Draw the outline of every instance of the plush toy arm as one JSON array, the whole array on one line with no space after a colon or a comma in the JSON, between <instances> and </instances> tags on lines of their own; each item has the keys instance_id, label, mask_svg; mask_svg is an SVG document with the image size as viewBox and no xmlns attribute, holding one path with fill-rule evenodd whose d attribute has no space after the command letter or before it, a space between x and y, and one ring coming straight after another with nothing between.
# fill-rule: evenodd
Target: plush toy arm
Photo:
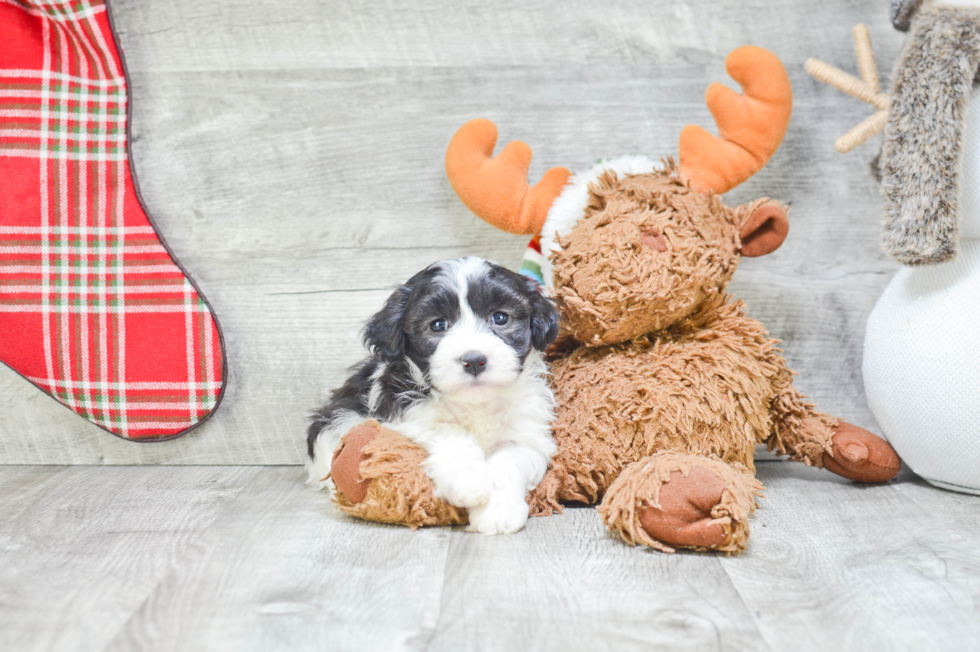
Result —
<instances>
[{"instance_id":1,"label":"plush toy arm","mask_svg":"<svg viewBox=\"0 0 980 652\"><path fill-rule=\"evenodd\" d=\"M784 358L774 351L768 361L779 369L773 381L775 395L771 408L773 430L766 443L769 450L810 466L823 467L824 453L832 448L833 429L838 425L838 420L831 416L818 412L792 384L794 372L787 368Z\"/></svg>"},{"instance_id":2,"label":"plush toy arm","mask_svg":"<svg viewBox=\"0 0 980 652\"><path fill-rule=\"evenodd\" d=\"M901 461L892 447L881 438L868 431L817 411L792 384L793 372L787 368L783 357L774 350L768 361L780 367L773 384L776 394L771 407L773 431L767 441L768 448L795 461L825 469L846 478L865 483L883 482L892 478L901 470Z\"/></svg>"}]
</instances>

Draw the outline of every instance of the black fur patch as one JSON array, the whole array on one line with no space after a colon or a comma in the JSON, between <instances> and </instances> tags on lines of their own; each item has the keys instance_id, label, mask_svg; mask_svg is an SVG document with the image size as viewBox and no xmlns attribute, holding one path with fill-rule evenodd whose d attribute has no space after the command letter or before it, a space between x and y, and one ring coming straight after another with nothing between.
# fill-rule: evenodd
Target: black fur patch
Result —
<instances>
[{"instance_id":1,"label":"black fur patch","mask_svg":"<svg viewBox=\"0 0 980 652\"><path fill-rule=\"evenodd\" d=\"M555 340L558 330L558 313L554 304L540 293L535 282L493 263L488 263L489 271L478 278L470 279L467 291L467 301L475 316L489 324L492 331L518 353L522 363L533 348L542 351ZM510 318L504 326L497 326L491 321L495 312L504 312Z\"/></svg>"}]
</instances>

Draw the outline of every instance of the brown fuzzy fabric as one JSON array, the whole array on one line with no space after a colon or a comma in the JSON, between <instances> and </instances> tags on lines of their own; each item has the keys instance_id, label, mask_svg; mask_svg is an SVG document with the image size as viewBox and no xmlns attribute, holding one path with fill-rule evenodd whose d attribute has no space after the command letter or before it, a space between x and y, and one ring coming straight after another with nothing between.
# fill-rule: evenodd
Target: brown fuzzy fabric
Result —
<instances>
[{"instance_id":1,"label":"brown fuzzy fabric","mask_svg":"<svg viewBox=\"0 0 980 652\"><path fill-rule=\"evenodd\" d=\"M675 552L673 548L651 537L641 524L640 513L644 505L658 506L661 487L670 480L671 474L678 471L687 476L695 466L704 468L722 480L725 486L721 501L711 509L712 520L723 528L725 535L723 543L710 549L725 552L739 552L745 549L749 534L748 516L757 508L756 496L762 496L763 486L755 478L751 470L740 464L727 463L713 457L675 453L660 453L640 460L626 469L610 487L598 511L609 529L631 545L644 544L664 552ZM697 549L705 549L695 546L688 546Z\"/></svg>"},{"instance_id":2,"label":"brown fuzzy fabric","mask_svg":"<svg viewBox=\"0 0 980 652\"><path fill-rule=\"evenodd\" d=\"M964 117L969 93L980 64L980 9L937 5L923 8L913 19L911 33L904 45L893 75L892 101L886 126L880 164L885 201L884 246L886 253L900 262L911 265L936 264L952 258L956 254L958 235L958 181Z\"/></svg>"},{"instance_id":3,"label":"brown fuzzy fabric","mask_svg":"<svg viewBox=\"0 0 980 652\"><path fill-rule=\"evenodd\" d=\"M337 491L334 496L334 503L346 514L372 521L405 525L414 529L420 526L447 525L462 525L468 522L467 510L450 504L433 496L434 485L421 466L427 455L424 450L400 434L382 426L375 421L370 420L365 423L377 428L379 434L362 449L367 458L360 465L360 473L364 480L370 482L366 497L359 503L354 504Z\"/></svg>"},{"instance_id":4,"label":"brown fuzzy fabric","mask_svg":"<svg viewBox=\"0 0 980 652\"><path fill-rule=\"evenodd\" d=\"M562 315L564 329L585 345L596 346L626 341L636 336L666 328L692 312L715 291L729 281L738 261L737 216L714 195L698 193L685 185L669 164L665 171L619 178L612 172L605 173L590 186L591 200L583 217L569 235L558 240L561 250L553 254L554 296ZM666 251L644 243L666 240Z\"/></svg>"},{"instance_id":5,"label":"brown fuzzy fabric","mask_svg":"<svg viewBox=\"0 0 980 652\"><path fill-rule=\"evenodd\" d=\"M792 384L792 377L797 374L785 366L785 361L779 353L777 349L773 349L768 362L781 370L772 381L774 394L771 406L773 431L766 441L768 450L776 452L781 455L788 455L793 461L802 462L808 466L823 467L824 453L832 451L834 430L840 423L837 418L816 411L815 406L806 400Z\"/></svg>"},{"instance_id":6,"label":"brown fuzzy fabric","mask_svg":"<svg viewBox=\"0 0 980 652\"><path fill-rule=\"evenodd\" d=\"M816 412L791 385L792 374L763 325L744 314L744 303L716 294L695 313L664 330L637 338L628 343L601 347L582 347L553 359L552 370L557 409L552 431L559 447L546 477L530 496L531 514L542 515L561 510L561 502L596 503L628 464L663 450L712 456L754 472L753 452L757 443L768 442L770 447L797 460L821 467L824 452L829 447L836 419Z\"/></svg>"},{"instance_id":7,"label":"brown fuzzy fabric","mask_svg":"<svg viewBox=\"0 0 980 652\"><path fill-rule=\"evenodd\" d=\"M529 498L532 515L551 514L567 502L602 503L600 510L608 525L630 543L641 543L665 551L674 547L656 539L640 525L640 515L666 509L658 503L659 487L679 470L687 477L694 466L706 468L724 483L721 501L709 509L712 519L724 527L724 540L712 548L732 552L744 549L748 534L747 520L762 487L754 478L754 447L765 441L772 450L819 468L831 447L836 418L817 412L792 385L793 374L764 326L746 315L744 304L723 294L740 259L740 233L767 198L729 209L716 196L694 192L679 180L670 163L665 171L619 178L612 174L602 175L590 188L592 197L584 218L559 243L562 249L552 255L555 293L563 316L563 333L550 355L557 408L552 431L559 447L548 473ZM684 524L684 514L669 512L668 521ZM682 495L676 505L688 504Z\"/></svg>"}]
</instances>

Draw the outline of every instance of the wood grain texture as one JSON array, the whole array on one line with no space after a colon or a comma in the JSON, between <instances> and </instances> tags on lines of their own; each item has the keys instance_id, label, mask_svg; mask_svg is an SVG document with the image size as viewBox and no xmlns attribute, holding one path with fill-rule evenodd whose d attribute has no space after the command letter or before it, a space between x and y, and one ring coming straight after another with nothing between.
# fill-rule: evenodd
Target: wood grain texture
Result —
<instances>
[{"instance_id":1,"label":"wood grain texture","mask_svg":"<svg viewBox=\"0 0 980 652\"><path fill-rule=\"evenodd\" d=\"M798 385L824 409L872 430L876 427L865 403L860 367L865 318L896 267L879 252L880 200L867 166L879 147L876 141L844 157L833 150L833 140L866 115L866 106L809 78L801 64L812 55L846 68L854 62L850 30L856 22L868 23L882 70L889 70L901 42L880 2L641 2L481 3L424 0L414 3L221 0L207 3L113 0L112 8L132 76L134 157L143 194L164 236L212 303L225 334L231 376L224 402L212 421L179 440L147 445L118 440L61 407L4 366L0 372L0 463L113 464L293 464L302 461L306 414L343 380L344 369L362 356L357 331L394 285L433 261L473 253L516 267L526 242L520 237L499 233L470 214L453 194L441 168L445 146L456 128L472 117L485 116L498 122L502 139L523 139L535 149L531 180L555 164L583 170L600 157L640 152L656 157L674 154L680 129L691 121L713 129L703 96L710 81L725 80L724 55L745 42L768 47L784 60L795 90L795 114L783 145L766 169L725 197L730 205L767 195L792 203L790 238L777 253L743 263L731 288L784 344L787 358L800 373Z\"/></svg>"},{"instance_id":2,"label":"wood grain texture","mask_svg":"<svg viewBox=\"0 0 980 652\"><path fill-rule=\"evenodd\" d=\"M198 542L196 553L178 561L105 649L125 651L145 649L284 650L374 650L401 649L422 631L435 625L443 583L450 530L431 529L412 533L408 529L367 524L342 515L323 493L306 488L302 471L293 466L264 469Z\"/></svg>"},{"instance_id":3,"label":"wood grain texture","mask_svg":"<svg viewBox=\"0 0 980 652\"><path fill-rule=\"evenodd\" d=\"M221 511L258 472L255 467L193 467L189 468L91 467L4 467L0 475L0 650L101 650L176 563L194 550L195 542Z\"/></svg>"},{"instance_id":4,"label":"wood grain texture","mask_svg":"<svg viewBox=\"0 0 980 652\"><path fill-rule=\"evenodd\" d=\"M0 648L7 650L228 650L261 652L319 650L631 650L920 650L961 652L978 648L980 621L980 498L937 490L906 472L889 484L859 488L828 473L783 462L765 462L758 469L768 493L752 522L752 537L746 554L730 557L696 553L662 554L643 547L631 548L606 533L594 508L569 508L563 515L533 519L516 535L487 537L447 528L417 530L359 522L337 512L322 493L308 490L297 467L0 467Z\"/></svg>"}]
</instances>

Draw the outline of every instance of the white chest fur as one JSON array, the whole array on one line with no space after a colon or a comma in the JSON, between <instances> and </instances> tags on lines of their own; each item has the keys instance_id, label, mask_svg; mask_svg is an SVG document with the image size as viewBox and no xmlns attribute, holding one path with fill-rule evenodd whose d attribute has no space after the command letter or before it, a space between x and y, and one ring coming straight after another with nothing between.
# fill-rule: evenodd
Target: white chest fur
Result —
<instances>
[{"instance_id":1,"label":"white chest fur","mask_svg":"<svg viewBox=\"0 0 980 652\"><path fill-rule=\"evenodd\" d=\"M433 428L442 425L458 427L466 431L478 444L488 455L500 441L502 435L510 432L509 423L513 417L513 409L509 401L496 399L481 403L465 403L443 400L422 408L428 410L427 419Z\"/></svg>"}]
</instances>

